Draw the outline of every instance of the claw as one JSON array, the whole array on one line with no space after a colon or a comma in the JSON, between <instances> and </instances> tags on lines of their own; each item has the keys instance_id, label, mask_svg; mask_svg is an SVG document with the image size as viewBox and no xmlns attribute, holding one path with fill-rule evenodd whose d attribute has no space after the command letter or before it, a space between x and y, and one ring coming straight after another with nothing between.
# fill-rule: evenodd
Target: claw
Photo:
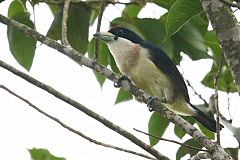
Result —
<instances>
[{"instance_id":1,"label":"claw","mask_svg":"<svg viewBox=\"0 0 240 160\"><path fill-rule=\"evenodd\" d=\"M118 88L121 87L121 83L123 80L127 80L127 81L131 82L129 78L125 75L121 75L117 80L118 81L114 82L114 87Z\"/></svg>"},{"instance_id":2,"label":"claw","mask_svg":"<svg viewBox=\"0 0 240 160\"><path fill-rule=\"evenodd\" d=\"M162 103L166 103L166 98L164 97L160 99L161 98L155 97L149 97L147 103L147 107L148 107L150 112L154 111L154 108L152 107L152 103L156 100L160 101Z\"/></svg>"}]
</instances>

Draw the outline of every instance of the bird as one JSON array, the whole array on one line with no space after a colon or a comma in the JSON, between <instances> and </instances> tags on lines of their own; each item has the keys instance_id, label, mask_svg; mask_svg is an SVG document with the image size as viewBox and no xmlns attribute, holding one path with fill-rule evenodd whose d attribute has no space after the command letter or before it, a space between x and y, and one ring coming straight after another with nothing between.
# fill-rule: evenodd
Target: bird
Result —
<instances>
[{"instance_id":1,"label":"bird","mask_svg":"<svg viewBox=\"0 0 240 160\"><path fill-rule=\"evenodd\" d=\"M151 97L157 97L160 99L165 99L165 106L170 110L180 115L187 116L191 116L204 126L209 130L216 133L216 123L215 119L192 104L190 100L187 87L185 82L182 76L174 63L162 49L146 41L134 32L126 28L120 27L112 27L109 31L105 32L98 32L93 35L96 39L98 39L102 41L106 44L114 58L118 68L123 75L127 77L138 87ZM224 127L221 124L220 129Z\"/></svg>"}]
</instances>

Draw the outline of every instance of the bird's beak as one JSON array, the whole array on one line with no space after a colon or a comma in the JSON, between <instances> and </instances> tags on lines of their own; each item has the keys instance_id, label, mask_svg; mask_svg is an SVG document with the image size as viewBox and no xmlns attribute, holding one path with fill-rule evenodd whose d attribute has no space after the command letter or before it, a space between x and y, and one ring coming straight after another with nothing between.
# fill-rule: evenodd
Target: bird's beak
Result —
<instances>
[{"instance_id":1,"label":"bird's beak","mask_svg":"<svg viewBox=\"0 0 240 160\"><path fill-rule=\"evenodd\" d=\"M116 36L111 33L107 32L98 32L93 35L95 38L96 38L101 40L105 42L113 41Z\"/></svg>"}]
</instances>

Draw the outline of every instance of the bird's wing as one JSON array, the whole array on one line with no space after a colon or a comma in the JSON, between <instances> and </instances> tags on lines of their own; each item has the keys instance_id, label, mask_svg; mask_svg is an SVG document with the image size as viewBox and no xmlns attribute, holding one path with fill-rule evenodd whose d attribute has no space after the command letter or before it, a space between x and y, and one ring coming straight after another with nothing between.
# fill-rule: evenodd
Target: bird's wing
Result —
<instances>
[{"instance_id":1,"label":"bird's wing","mask_svg":"<svg viewBox=\"0 0 240 160\"><path fill-rule=\"evenodd\" d=\"M172 61L166 54L166 53L159 48L148 43L145 43L141 45L143 46L143 47L149 50L150 58L153 62L158 68L172 79L176 86L178 90L182 92L187 102L190 103L188 92L186 85L182 76L178 70L176 66Z\"/></svg>"}]
</instances>

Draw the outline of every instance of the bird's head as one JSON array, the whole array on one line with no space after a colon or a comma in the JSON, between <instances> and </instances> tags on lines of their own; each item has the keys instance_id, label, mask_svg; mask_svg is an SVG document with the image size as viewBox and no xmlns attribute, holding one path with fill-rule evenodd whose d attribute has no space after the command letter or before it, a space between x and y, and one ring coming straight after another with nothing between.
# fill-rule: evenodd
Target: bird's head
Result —
<instances>
[{"instance_id":1,"label":"bird's head","mask_svg":"<svg viewBox=\"0 0 240 160\"><path fill-rule=\"evenodd\" d=\"M143 40L142 38L132 31L128 29L120 27L113 27L115 28L111 28L108 32L98 32L93 35L94 37L103 41L104 43L109 44L109 43L118 42L122 40L126 40L131 41L131 42L136 44L140 44Z\"/></svg>"}]
</instances>

